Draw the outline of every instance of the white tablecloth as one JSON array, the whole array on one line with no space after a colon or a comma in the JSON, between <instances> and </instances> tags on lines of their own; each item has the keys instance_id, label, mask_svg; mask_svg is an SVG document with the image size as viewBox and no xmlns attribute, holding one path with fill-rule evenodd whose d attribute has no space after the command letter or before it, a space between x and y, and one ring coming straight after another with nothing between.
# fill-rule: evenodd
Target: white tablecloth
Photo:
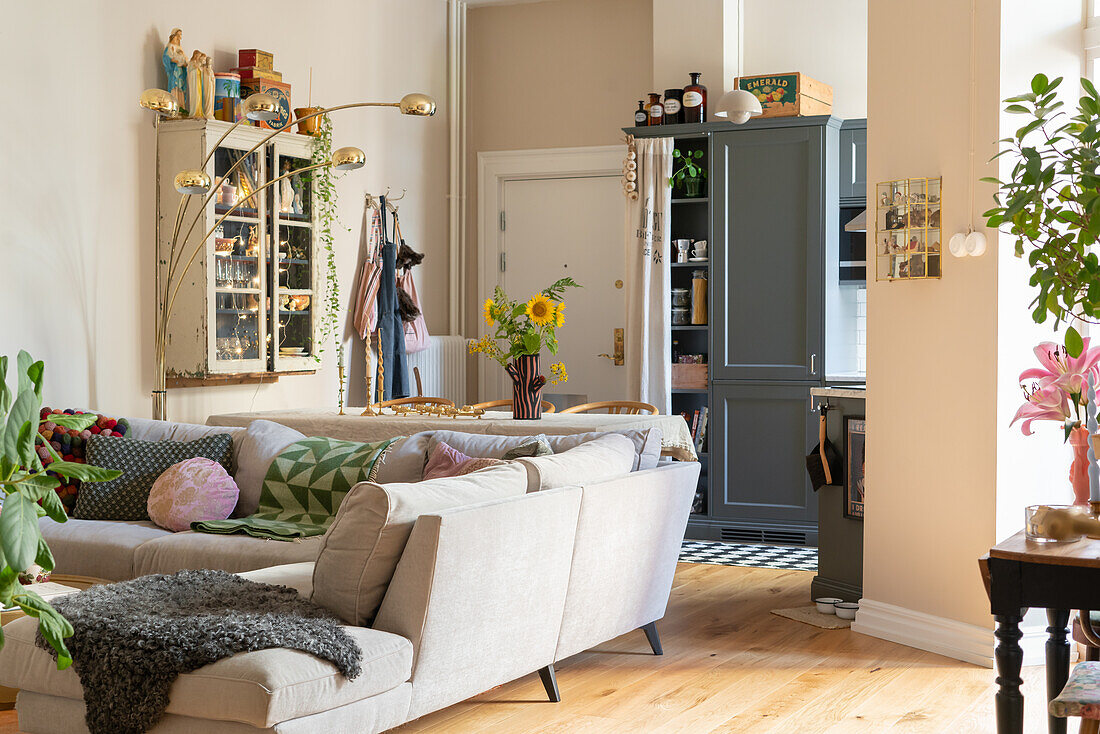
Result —
<instances>
[{"instance_id":1,"label":"white tablecloth","mask_svg":"<svg viewBox=\"0 0 1100 734\"><path fill-rule=\"evenodd\" d=\"M263 419L285 425L308 435L366 442L431 430L450 430L471 433L507 435L565 434L651 428L659 428L662 433L662 454L679 460L694 461L697 457L689 428L680 415L615 415L594 413L572 414L546 414L538 421L513 420L510 412L488 412L481 418L458 417L454 418L414 415L361 416L362 408L347 408L345 416L340 416L336 408L321 409L301 409L221 414L209 416L207 426L247 426L252 420Z\"/></svg>"}]
</instances>

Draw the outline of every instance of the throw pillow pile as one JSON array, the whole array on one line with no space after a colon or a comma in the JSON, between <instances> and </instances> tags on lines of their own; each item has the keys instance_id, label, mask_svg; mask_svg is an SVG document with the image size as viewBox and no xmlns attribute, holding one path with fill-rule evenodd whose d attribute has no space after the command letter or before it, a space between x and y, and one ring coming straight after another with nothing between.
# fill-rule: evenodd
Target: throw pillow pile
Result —
<instances>
[{"instance_id":1,"label":"throw pillow pile","mask_svg":"<svg viewBox=\"0 0 1100 734\"><path fill-rule=\"evenodd\" d=\"M49 420L49 415L72 414L85 414L85 412L71 409L53 409L44 406L40 412L40 423L38 432L66 462L86 463L86 443L93 435L120 437L126 436L131 432L126 418L112 418L98 414L96 422L88 429L80 430L64 428ZM73 479L69 479L47 472L49 476L56 476L63 484L55 490L61 499L69 516L73 514L80 488L80 481ZM46 470L54 460L52 454L43 446L39 446L36 450Z\"/></svg>"}]
</instances>

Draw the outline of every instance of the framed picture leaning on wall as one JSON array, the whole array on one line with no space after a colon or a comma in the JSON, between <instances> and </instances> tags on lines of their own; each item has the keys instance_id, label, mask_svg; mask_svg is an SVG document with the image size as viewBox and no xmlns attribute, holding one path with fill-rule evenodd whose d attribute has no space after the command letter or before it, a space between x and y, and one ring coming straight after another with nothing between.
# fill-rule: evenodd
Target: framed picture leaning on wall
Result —
<instances>
[{"instance_id":1,"label":"framed picture leaning on wall","mask_svg":"<svg viewBox=\"0 0 1100 734\"><path fill-rule=\"evenodd\" d=\"M866 445L866 418L858 416L845 416L844 429L845 478L844 485L844 517L861 520L864 516L864 502L865 480L864 474Z\"/></svg>"}]
</instances>

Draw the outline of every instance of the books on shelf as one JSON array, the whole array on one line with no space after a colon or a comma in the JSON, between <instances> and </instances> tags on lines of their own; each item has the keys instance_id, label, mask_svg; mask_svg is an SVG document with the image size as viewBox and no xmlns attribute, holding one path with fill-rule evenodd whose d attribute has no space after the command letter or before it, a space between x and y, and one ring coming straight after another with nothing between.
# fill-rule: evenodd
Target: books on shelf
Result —
<instances>
[{"instance_id":1,"label":"books on shelf","mask_svg":"<svg viewBox=\"0 0 1100 734\"><path fill-rule=\"evenodd\" d=\"M705 406L690 413L684 411L680 414L688 425L697 452L702 452L706 450L706 445L709 409Z\"/></svg>"}]
</instances>

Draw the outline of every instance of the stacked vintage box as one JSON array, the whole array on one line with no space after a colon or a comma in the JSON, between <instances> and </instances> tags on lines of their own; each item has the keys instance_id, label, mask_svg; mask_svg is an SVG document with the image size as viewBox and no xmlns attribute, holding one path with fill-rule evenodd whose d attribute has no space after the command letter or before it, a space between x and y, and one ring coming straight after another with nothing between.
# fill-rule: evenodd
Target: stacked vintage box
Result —
<instances>
[{"instance_id":1,"label":"stacked vintage box","mask_svg":"<svg viewBox=\"0 0 1100 734\"><path fill-rule=\"evenodd\" d=\"M259 127L271 129L281 129L291 122L291 85L282 81L282 73L273 69L273 54L257 49L240 49L238 53L238 67L234 69L241 77L241 97L245 100L249 95L259 92L266 92L279 101L280 113L278 120L256 122Z\"/></svg>"}]
</instances>

